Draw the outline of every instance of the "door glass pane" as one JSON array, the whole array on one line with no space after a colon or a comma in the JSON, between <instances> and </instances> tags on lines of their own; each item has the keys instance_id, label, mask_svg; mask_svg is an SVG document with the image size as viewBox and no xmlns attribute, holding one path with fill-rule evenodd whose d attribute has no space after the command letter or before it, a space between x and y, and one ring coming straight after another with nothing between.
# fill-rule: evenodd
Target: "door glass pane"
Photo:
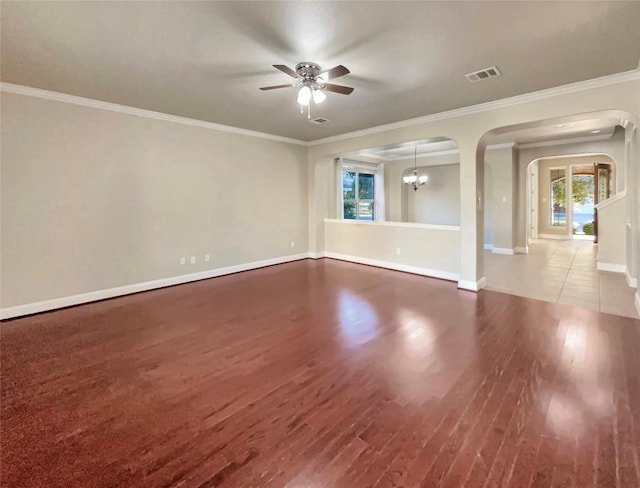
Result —
<instances>
[{"instance_id":1,"label":"door glass pane","mask_svg":"<svg viewBox=\"0 0 640 488\"><path fill-rule=\"evenodd\" d=\"M564 167L559 169L551 169L550 171L551 189L550 187L551 218L550 225L558 227L566 227L566 175Z\"/></svg>"},{"instance_id":2,"label":"door glass pane","mask_svg":"<svg viewBox=\"0 0 640 488\"><path fill-rule=\"evenodd\" d=\"M345 200L343 209L344 211L344 219L351 219L355 220L356 218L356 206L354 201L346 202Z\"/></svg>"},{"instance_id":3,"label":"door glass pane","mask_svg":"<svg viewBox=\"0 0 640 488\"><path fill-rule=\"evenodd\" d=\"M572 177L572 196L573 234L579 236L594 236L594 185L593 166L588 167L574 167L574 174ZM588 170L592 174L585 174Z\"/></svg>"},{"instance_id":4,"label":"door glass pane","mask_svg":"<svg viewBox=\"0 0 640 488\"><path fill-rule=\"evenodd\" d=\"M355 172L347 171L343 171L343 200L347 200L351 199L352 200L356 198L355 192L356 174ZM355 216L355 209L354 214Z\"/></svg>"},{"instance_id":5,"label":"door glass pane","mask_svg":"<svg viewBox=\"0 0 640 488\"><path fill-rule=\"evenodd\" d=\"M374 202L358 202L358 220L365 220L374 221Z\"/></svg>"},{"instance_id":6,"label":"door glass pane","mask_svg":"<svg viewBox=\"0 0 640 488\"><path fill-rule=\"evenodd\" d=\"M598 168L598 201L602 202L609 198L609 179L610 171L605 168Z\"/></svg>"},{"instance_id":7,"label":"door glass pane","mask_svg":"<svg viewBox=\"0 0 640 488\"><path fill-rule=\"evenodd\" d=\"M359 194L359 199L366 200L374 200L374 174L358 174Z\"/></svg>"}]
</instances>

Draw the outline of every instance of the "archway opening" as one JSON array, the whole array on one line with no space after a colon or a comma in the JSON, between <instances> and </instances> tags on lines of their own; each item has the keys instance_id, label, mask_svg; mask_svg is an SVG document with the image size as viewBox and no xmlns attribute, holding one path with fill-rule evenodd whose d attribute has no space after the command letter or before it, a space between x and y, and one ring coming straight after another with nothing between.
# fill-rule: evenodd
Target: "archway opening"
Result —
<instances>
[{"instance_id":1,"label":"archway opening","mask_svg":"<svg viewBox=\"0 0 640 488\"><path fill-rule=\"evenodd\" d=\"M632 290L628 288L623 272L633 269L629 257L637 255L637 247L632 241L631 222L636 222L638 216L629 201L623 201L626 190L638 173L631 167L627 136L635 127L632 116L618 111L605 111L501 128L485 133L478 148L478 167L483 170L483 249L480 253L488 289L555 302L566 303L623 315L636 315ZM612 296L613 292L602 291L602 284L612 285L613 278L603 273L619 272L616 278L620 289L618 295L625 294L626 303L603 303L602 295ZM610 252L613 240L634 246L629 253L623 245ZM610 198L615 201L616 215L606 203L601 211L598 206ZM595 236L602 233L607 237L594 246ZM607 215L607 223L600 228L597 221ZM590 289L586 291L585 278L593 278ZM548 242L546 247L541 245L541 238Z\"/></svg>"}]
</instances>

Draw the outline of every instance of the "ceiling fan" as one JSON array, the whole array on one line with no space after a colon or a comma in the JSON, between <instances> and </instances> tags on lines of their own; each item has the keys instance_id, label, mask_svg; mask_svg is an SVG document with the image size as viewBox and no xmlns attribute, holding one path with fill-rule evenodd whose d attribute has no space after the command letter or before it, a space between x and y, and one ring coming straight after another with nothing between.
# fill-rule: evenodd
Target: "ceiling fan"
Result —
<instances>
[{"instance_id":1,"label":"ceiling fan","mask_svg":"<svg viewBox=\"0 0 640 488\"><path fill-rule=\"evenodd\" d=\"M330 83L328 81L345 75L351 73L344 65L339 65L331 69L325 71L321 71L321 67L315 63L307 62L301 62L296 65L295 71L284 65L273 65L273 67L288 75L296 80L295 82L288 84L261 87L260 90L268 90L292 87L300 88L298 92L297 101L301 106L301 113L306 105L308 112L308 118L310 118L310 105L312 100L317 104L322 103L326 98L325 91L348 95L353 92L354 88Z\"/></svg>"}]
</instances>

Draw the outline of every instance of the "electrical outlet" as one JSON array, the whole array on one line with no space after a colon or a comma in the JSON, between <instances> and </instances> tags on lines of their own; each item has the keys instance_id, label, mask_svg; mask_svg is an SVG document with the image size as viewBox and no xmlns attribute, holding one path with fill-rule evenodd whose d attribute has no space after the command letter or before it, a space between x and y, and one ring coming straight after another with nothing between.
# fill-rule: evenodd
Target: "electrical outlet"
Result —
<instances>
[{"instance_id":1,"label":"electrical outlet","mask_svg":"<svg viewBox=\"0 0 640 488\"><path fill-rule=\"evenodd\" d=\"M401 248L396 248L396 255L401 255Z\"/></svg>"},{"instance_id":2,"label":"electrical outlet","mask_svg":"<svg viewBox=\"0 0 640 488\"><path fill-rule=\"evenodd\" d=\"M210 256L209 254L205 254L204 256L204 260L205 262L209 262L210 260Z\"/></svg>"},{"instance_id":3,"label":"electrical outlet","mask_svg":"<svg viewBox=\"0 0 640 488\"><path fill-rule=\"evenodd\" d=\"M197 263L196 262L196 257L194 256L193 255L190 259L190 263L193 264Z\"/></svg>"},{"instance_id":4,"label":"electrical outlet","mask_svg":"<svg viewBox=\"0 0 640 488\"><path fill-rule=\"evenodd\" d=\"M295 241L291 241L290 246L292 248L296 247L295 246Z\"/></svg>"},{"instance_id":5,"label":"electrical outlet","mask_svg":"<svg viewBox=\"0 0 640 488\"><path fill-rule=\"evenodd\" d=\"M185 257L181 257L180 260L180 265L185 265L186 263L186 259Z\"/></svg>"}]
</instances>

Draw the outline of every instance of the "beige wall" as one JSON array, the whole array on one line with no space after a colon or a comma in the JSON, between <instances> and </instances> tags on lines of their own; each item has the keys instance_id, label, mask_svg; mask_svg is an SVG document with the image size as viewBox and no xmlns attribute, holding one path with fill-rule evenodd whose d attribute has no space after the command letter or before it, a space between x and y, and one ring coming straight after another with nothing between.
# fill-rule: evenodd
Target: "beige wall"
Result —
<instances>
[{"instance_id":1,"label":"beige wall","mask_svg":"<svg viewBox=\"0 0 640 488\"><path fill-rule=\"evenodd\" d=\"M306 147L23 96L2 93L2 307L213 268L306 251L316 253L325 250L325 218L336 216L335 157L352 151L438 137L449 137L458 143L460 167L460 229L458 242L460 286L472 286L483 276L482 253L485 199L483 147L494 129L604 110L614 111L637 125L640 112L640 81L636 77L604 86L589 85L579 90L561 89L548 96L527 96L516 102L502 101L487 108L467 109L445 116L440 115L315 142ZM637 191L640 178L635 168L640 162L639 132L627 129L626 170L624 180ZM630 198L631 243L639 242L640 224L633 191ZM179 266L178 257L197 255L197 265ZM438 247L423 235L417 245L429 249ZM518 214L523 216L524 194L518 186ZM524 222L518 222L518 238L524 240ZM203 253L211 254L211 263L202 264ZM516 175L525 164L521 155ZM296 249L289 249L289 241L296 240Z\"/></svg>"},{"instance_id":2,"label":"beige wall","mask_svg":"<svg viewBox=\"0 0 640 488\"><path fill-rule=\"evenodd\" d=\"M405 191L408 195L407 200L407 209L408 222L439 225L460 225L460 189L459 182L460 176L459 164L435 166L418 167L419 174L428 176L428 182L416 191L405 186ZM406 170L404 175L412 173L412 170Z\"/></svg>"},{"instance_id":3,"label":"beige wall","mask_svg":"<svg viewBox=\"0 0 640 488\"><path fill-rule=\"evenodd\" d=\"M403 266L410 267L411 271L454 280L458 278L460 257L459 252L459 229L455 227L435 226L388 222L383 223L359 222L328 219L324 220L326 253L348 258L361 258L361 262L368 262L372 264L390 264L399 268Z\"/></svg>"},{"instance_id":4,"label":"beige wall","mask_svg":"<svg viewBox=\"0 0 640 488\"><path fill-rule=\"evenodd\" d=\"M1 200L2 238L1 260L2 308L265 259L308 251L307 149L302 146L7 93L2 93ZM197 264L179 265L179 257L197 256ZM211 262L204 263L203 254L210 254Z\"/></svg>"},{"instance_id":5,"label":"beige wall","mask_svg":"<svg viewBox=\"0 0 640 488\"><path fill-rule=\"evenodd\" d=\"M533 161L542 158L586 154L603 154L611 156L615 164L614 168L615 192L624 190L627 175L625 149L624 131L617 130L612 138L605 140L598 140L537 147L521 148L517 152L518 169L521 175L518 179L518 193L516 213L517 217L516 238L517 246L526 246L526 216L527 212L526 191L526 178L528 165ZM539 228L539 233L544 233L541 228Z\"/></svg>"},{"instance_id":6,"label":"beige wall","mask_svg":"<svg viewBox=\"0 0 640 488\"><path fill-rule=\"evenodd\" d=\"M527 96L514 103L500 102L485 109L471 110L446 117L442 116L426 117L413 123L404 122L368 131L362 131L314 142L309 149L308 157L309 165L324 167L328 158L353 151L439 137L451 138L457 143L460 153L460 189L461 229L460 233L461 279L460 286L475 283L484 275L482 250L484 225L483 211L484 189L483 171L484 161L477 148L490 142L492 131L499 128L516 127L520 124L533 124L539 121L551 121L568 116L603 111L616 111L637 125L640 112L640 81L636 78L600 86L585 83L584 88L553 90L539 96ZM321 219L330 216L320 198L314 196L323 192L327 182L319 178L320 169L309 189L316 218ZM323 227L311 224L310 228L312 251L321 253L324 243ZM638 165L640 156L634 148L631 157Z\"/></svg>"},{"instance_id":7,"label":"beige wall","mask_svg":"<svg viewBox=\"0 0 640 488\"><path fill-rule=\"evenodd\" d=\"M402 177L411 173L414 167L414 160L412 158L393 161L385 163L385 187L386 217L388 221L394 221L403 222L412 221L409 217L409 197L411 193L406 185L402 182ZM420 174L430 172L432 167L444 165L458 165L458 179L459 177L459 155L456 153L443 155L427 156L417 158L417 164L420 169ZM459 180L455 182L456 188L456 193L459 197ZM457 225L459 222L459 204L456 205L457 209L458 221L451 225ZM448 184L455 184L447 179ZM431 184L431 192L435 189ZM422 188L428 188L428 184Z\"/></svg>"},{"instance_id":8,"label":"beige wall","mask_svg":"<svg viewBox=\"0 0 640 488\"><path fill-rule=\"evenodd\" d=\"M567 225L563 227L555 227L550 224L551 207L551 196L550 191L551 187L550 176L550 172L552 168L564 169L567 180L567 185L571 185L571 166L576 165L589 165L595 163L607 163L615 165L614 161L609 156L599 156L564 157L560 158L547 158L538 160L538 196L538 232L541 237L545 235L552 235L569 239L573 238L573 209L570 190L568 186L566 192L567 203L566 204L566 211ZM624 224L624 212L621 219Z\"/></svg>"},{"instance_id":9,"label":"beige wall","mask_svg":"<svg viewBox=\"0 0 640 488\"><path fill-rule=\"evenodd\" d=\"M500 250L513 250L515 246L515 207L514 203L517 199L517 166L514 160L514 151L512 147L487 149L484 156L485 161L484 186L485 201L484 214L484 243Z\"/></svg>"},{"instance_id":10,"label":"beige wall","mask_svg":"<svg viewBox=\"0 0 640 488\"><path fill-rule=\"evenodd\" d=\"M623 266L627 266L627 242L625 218L625 211L626 201L623 193L619 197L615 197L603 203L598 206L598 249L597 262L602 263L611 264Z\"/></svg>"}]
</instances>

